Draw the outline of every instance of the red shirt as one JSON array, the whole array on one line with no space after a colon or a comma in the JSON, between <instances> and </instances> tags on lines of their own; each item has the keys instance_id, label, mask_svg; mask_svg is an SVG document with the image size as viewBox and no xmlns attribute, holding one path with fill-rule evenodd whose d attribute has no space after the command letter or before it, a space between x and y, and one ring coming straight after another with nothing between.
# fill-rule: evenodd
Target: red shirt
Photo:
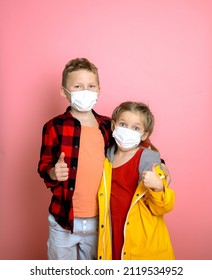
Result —
<instances>
[{"instance_id":1,"label":"red shirt","mask_svg":"<svg viewBox=\"0 0 212 280\"><path fill-rule=\"evenodd\" d=\"M136 153L129 161L122 165L116 168L112 168L112 176L111 197L110 204L111 210L112 232L112 250L113 254L112 258L117 260L121 260L121 252L124 240L124 226L126 218L133 196L138 184L139 175L138 168L141 155L143 150L141 147Z\"/></svg>"}]
</instances>

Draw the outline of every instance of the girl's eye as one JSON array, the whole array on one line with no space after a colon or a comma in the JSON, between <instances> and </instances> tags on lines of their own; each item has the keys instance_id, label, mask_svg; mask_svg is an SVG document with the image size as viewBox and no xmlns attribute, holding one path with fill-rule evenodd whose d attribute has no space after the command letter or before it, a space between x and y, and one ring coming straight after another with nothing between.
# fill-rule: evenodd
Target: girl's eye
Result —
<instances>
[{"instance_id":1,"label":"girl's eye","mask_svg":"<svg viewBox=\"0 0 212 280\"><path fill-rule=\"evenodd\" d=\"M95 89L96 87L96 85L92 84L93 85L89 85L89 89Z\"/></svg>"},{"instance_id":2,"label":"girl's eye","mask_svg":"<svg viewBox=\"0 0 212 280\"><path fill-rule=\"evenodd\" d=\"M120 121L119 126L124 127L127 125L123 122L121 122Z\"/></svg>"},{"instance_id":3,"label":"girl's eye","mask_svg":"<svg viewBox=\"0 0 212 280\"><path fill-rule=\"evenodd\" d=\"M141 133L141 128L139 127L134 127L133 130L134 130Z\"/></svg>"}]
</instances>

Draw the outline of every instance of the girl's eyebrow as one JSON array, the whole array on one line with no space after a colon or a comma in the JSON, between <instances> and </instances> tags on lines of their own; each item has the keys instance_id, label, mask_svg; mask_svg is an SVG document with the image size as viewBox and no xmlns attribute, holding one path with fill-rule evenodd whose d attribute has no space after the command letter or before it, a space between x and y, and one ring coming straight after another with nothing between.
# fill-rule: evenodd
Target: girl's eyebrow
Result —
<instances>
[{"instance_id":1,"label":"girl's eyebrow","mask_svg":"<svg viewBox=\"0 0 212 280\"><path fill-rule=\"evenodd\" d=\"M135 123L132 125L142 127L143 126L142 123ZM125 123L127 122L123 119L119 119L118 122L125 122Z\"/></svg>"}]
</instances>

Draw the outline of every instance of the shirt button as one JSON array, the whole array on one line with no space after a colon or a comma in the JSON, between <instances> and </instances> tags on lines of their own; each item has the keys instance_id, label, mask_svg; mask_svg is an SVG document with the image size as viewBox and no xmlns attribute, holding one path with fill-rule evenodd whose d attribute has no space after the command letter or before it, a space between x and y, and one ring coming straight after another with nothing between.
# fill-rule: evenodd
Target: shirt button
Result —
<instances>
[{"instance_id":1,"label":"shirt button","mask_svg":"<svg viewBox=\"0 0 212 280\"><path fill-rule=\"evenodd\" d=\"M103 193L101 193L100 195L102 198L103 194Z\"/></svg>"},{"instance_id":2,"label":"shirt button","mask_svg":"<svg viewBox=\"0 0 212 280\"><path fill-rule=\"evenodd\" d=\"M70 187L70 190L73 191L73 187Z\"/></svg>"},{"instance_id":3,"label":"shirt button","mask_svg":"<svg viewBox=\"0 0 212 280\"><path fill-rule=\"evenodd\" d=\"M75 170L76 168L76 166L71 167Z\"/></svg>"},{"instance_id":4,"label":"shirt button","mask_svg":"<svg viewBox=\"0 0 212 280\"><path fill-rule=\"evenodd\" d=\"M79 148L79 146L77 145L75 145L74 148Z\"/></svg>"}]
</instances>

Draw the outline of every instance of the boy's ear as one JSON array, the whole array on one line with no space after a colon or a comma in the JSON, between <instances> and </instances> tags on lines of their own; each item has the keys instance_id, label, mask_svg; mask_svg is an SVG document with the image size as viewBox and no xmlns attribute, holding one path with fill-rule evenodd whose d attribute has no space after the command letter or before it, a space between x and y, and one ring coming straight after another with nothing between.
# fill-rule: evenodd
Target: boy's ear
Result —
<instances>
[{"instance_id":1,"label":"boy's ear","mask_svg":"<svg viewBox=\"0 0 212 280\"><path fill-rule=\"evenodd\" d=\"M63 87L61 86L60 90L60 94L62 97L67 98L66 92L65 91Z\"/></svg>"}]
</instances>

